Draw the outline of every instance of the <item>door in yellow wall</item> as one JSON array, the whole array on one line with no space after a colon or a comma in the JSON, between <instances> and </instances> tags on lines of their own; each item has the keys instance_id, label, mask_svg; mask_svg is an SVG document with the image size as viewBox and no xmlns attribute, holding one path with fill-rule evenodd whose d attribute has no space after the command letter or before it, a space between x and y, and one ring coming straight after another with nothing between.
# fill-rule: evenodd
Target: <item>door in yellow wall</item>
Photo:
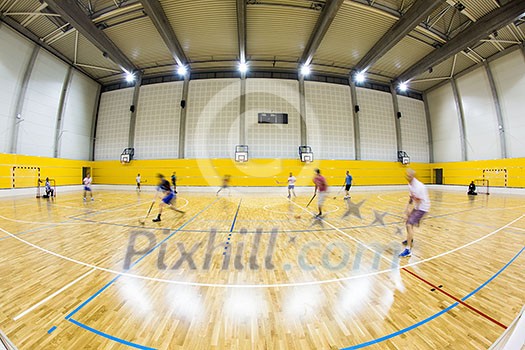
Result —
<instances>
[{"instance_id":1,"label":"door in yellow wall","mask_svg":"<svg viewBox=\"0 0 525 350\"><path fill-rule=\"evenodd\" d=\"M435 168L433 169L434 173L434 184L443 184L443 168Z\"/></svg>"},{"instance_id":2,"label":"door in yellow wall","mask_svg":"<svg viewBox=\"0 0 525 350\"><path fill-rule=\"evenodd\" d=\"M92 177L91 167L82 167L82 175L81 184L83 180L87 175L89 173Z\"/></svg>"}]
</instances>

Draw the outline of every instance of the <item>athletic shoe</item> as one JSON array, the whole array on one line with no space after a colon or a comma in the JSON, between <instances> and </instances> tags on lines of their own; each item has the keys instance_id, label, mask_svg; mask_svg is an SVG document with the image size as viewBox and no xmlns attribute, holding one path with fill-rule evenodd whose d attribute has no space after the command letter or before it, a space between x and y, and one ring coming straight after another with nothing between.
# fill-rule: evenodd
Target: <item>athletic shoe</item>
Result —
<instances>
[{"instance_id":1,"label":"athletic shoe","mask_svg":"<svg viewBox=\"0 0 525 350\"><path fill-rule=\"evenodd\" d=\"M409 257L411 256L411 252L407 247L404 251L399 254L399 257Z\"/></svg>"},{"instance_id":2,"label":"athletic shoe","mask_svg":"<svg viewBox=\"0 0 525 350\"><path fill-rule=\"evenodd\" d=\"M83 198L83 201L86 201L86 198Z\"/></svg>"},{"instance_id":3,"label":"athletic shoe","mask_svg":"<svg viewBox=\"0 0 525 350\"><path fill-rule=\"evenodd\" d=\"M286 197L289 199L292 197L289 195Z\"/></svg>"},{"instance_id":4,"label":"athletic shoe","mask_svg":"<svg viewBox=\"0 0 525 350\"><path fill-rule=\"evenodd\" d=\"M94 198L91 198L91 201L94 201Z\"/></svg>"},{"instance_id":5,"label":"athletic shoe","mask_svg":"<svg viewBox=\"0 0 525 350\"><path fill-rule=\"evenodd\" d=\"M159 222L162 220L158 217L153 219L152 218L152 222Z\"/></svg>"},{"instance_id":6,"label":"athletic shoe","mask_svg":"<svg viewBox=\"0 0 525 350\"><path fill-rule=\"evenodd\" d=\"M401 243L404 245L407 245L408 241L407 243L407 240L405 240ZM412 245L414 241L412 238Z\"/></svg>"}]
</instances>

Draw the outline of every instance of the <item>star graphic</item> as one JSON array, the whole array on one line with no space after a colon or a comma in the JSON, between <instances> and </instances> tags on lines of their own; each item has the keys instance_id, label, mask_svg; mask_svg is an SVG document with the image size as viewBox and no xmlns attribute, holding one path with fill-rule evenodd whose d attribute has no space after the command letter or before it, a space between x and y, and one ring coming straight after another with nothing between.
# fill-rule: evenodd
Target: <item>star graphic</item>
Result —
<instances>
[{"instance_id":1,"label":"star graphic","mask_svg":"<svg viewBox=\"0 0 525 350\"><path fill-rule=\"evenodd\" d=\"M357 204L353 203L349 198L346 202L347 208L346 212L343 214L342 218L345 218L352 214L360 219L362 219L360 212L360 209L361 205L367 200L363 200Z\"/></svg>"},{"instance_id":2,"label":"star graphic","mask_svg":"<svg viewBox=\"0 0 525 350\"><path fill-rule=\"evenodd\" d=\"M295 244L296 242L296 237L298 236L289 236L289 240L288 243Z\"/></svg>"},{"instance_id":3,"label":"star graphic","mask_svg":"<svg viewBox=\"0 0 525 350\"><path fill-rule=\"evenodd\" d=\"M380 224L385 227L384 218L388 213L386 212L381 213L375 210L373 210L375 218L371 225L373 225L376 223Z\"/></svg>"},{"instance_id":4,"label":"star graphic","mask_svg":"<svg viewBox=\"0 0 525 350\"><path fill-rule=\"evenodd\" d=\"M324 228L324 226L323 219L319 217L313 217L312 222L310 226L310 227L319 226L323 228Z\"/></svg>"},{"instance_id":5,"label":"star graphic","mask_svg":"<svg viewBox=\"0 0 525 350\"><path fill-rule=\"evenodd\" d=\"M403 230L398 226L397 225L395 234L398 235L402 236L403 234Z\"/></svg>"}]
</instances>

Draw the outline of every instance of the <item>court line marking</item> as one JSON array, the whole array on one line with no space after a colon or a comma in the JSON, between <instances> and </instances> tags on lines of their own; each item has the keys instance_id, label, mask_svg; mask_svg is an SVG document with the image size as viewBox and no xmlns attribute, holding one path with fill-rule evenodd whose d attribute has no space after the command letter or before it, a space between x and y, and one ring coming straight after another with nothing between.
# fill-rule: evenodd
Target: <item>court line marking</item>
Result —
<instances>
[{"instance_id":1,"label":"court line marking","mask_svg":"<svg viewBox=\"0 0 525 350\"><path fill-rule=\"evenodd\" d=\"M351 276L326 280L290 283L272 284L241 284L207 283L180 281L171 280L138 275L105 268L90 264L74 259L65 256L38 246L21 238L16 236L10 232L0 227L0 231L8 235L17 240L43 252L74 263L102 271L117 275L164 283L192 286L227 288L273 288L286 287L303 286L325 284L384 274L399 269L414 266L440 258L470 246L479 242L503 230L523 218L524 214L495 230L479 238L464 245L431 257L424 259L415 262L397 266L393 268L376 271L360 275Z\"/></svg>"},{"instance_id":2,"label":"court line marking","mask_svg":"<svg viewBox=\"0 0 525 350\"><path fill-rule=\"evenodd\" d=\"M325 218L320 217L316 219L318 219L327 224L334 229L345 236L349 238L353 241L363 246L367 249L376 254L378 254L378 252L368 246L368 245L343 231L339 228L324 219ZM287 198L287 200L304 211L312 215L316 215L311 211L309 210L305 207L303 207ZM393 262L395 261L389 259L385 257L384 258L382 254L379 254L380 257L384 259L391 261L389 262Z\"/></svg>"},{"instance_id":3,"label":"court line marking","mask_svg":"<svg viewBox=\"0 0 525 350\"><path fill-rule=\"evenodd\" d=\"M230 229L230 232L232 232L234 228L237 218L241 205L242 201L242 198L241 198L238 205L233 221Z\"/></svg>"},{"instance_id":4,"label":"court line marking","mask_svg":"<svg viewBox=\"0 0 525 350\"><path fill-rule=\"evenodd\" d=\"M0 218L9 221L13 222L29 224L60 225L85 224L91 225L94 223L98 222L94 220L84 220L80 218L72 218L75 220L82 220L86 222L45 222L35 222L10 218L0 215ZM148 202L142 202L144 203L137 204L135 203L132 205L121 207L120 209L111 211L97 210L90 210L87 214L93 214L95 215L99 213L112 212L125 210L130 207L146 204L151 204ZM141 218L144 216L139 216L135 217L129 217L112 220L103 221L105 222L110 223ZM183 199L187 202L178 209L185 208L189 203L188 199L183 198L179 199ZM83 215L83 213L78 215Z\"/></svg>"},{"instance_id":5,"label":"court line marking","mask_svg":"<svg viewBox=\"0 0 525 350\"><path fill-rule=\"evenodd\" d=\"M521 231L525 231L525 229L512 226L509 227L509 228Z\"/></svg>"},{"instance_id":6,"label":"court line marking","mask_svg":"<svg viewBox=\"0 0 525 350\"><path fill-rule=\"evenodd\" d=\"M270 206L274 206L272 205L268 204L264 206L263 205L263 209L268 211L280 214L287 215L289 214L289 212L283 211L274 210L269 208ZM327 204L330 206L334 206L335 208L335 209L328 211L325 212L325 214L336 212L340 209L340 207L334 204Z\"/></svg>"},{"instance_id":7,"label":"court line marking","mask_svg":"<svg viewBox=\"0 0 525 350\"><path fill-rule=\"evenodd\" d=\"M123 224L115 223L107 221L99 221L91 220L83 218L74 218L74 220L80 220L94 223L112 225L122 227L136 228L152 230L162 230L167 229L172 230L177 229L174 227L164 228L152 227L148 227L135 225ZM435 215L429 215L426 220L444 217L480 209L487 209L481 206L480 207L476 207L448 213ZM304 232L308 232L331 231L335 229L329 228L327 229L314 229L292 230L286 230L280 231L284 233ZM371 227L370 225L357 225L359 226L341 227L340 229L346 230L349 229L355 229ZM183 232L209 232L209 230L180 230ZM396 222L386 223L385 226L393 225L397 225L406 221L404 218L402 221ZM224 230L217 230L217 233L227 233L230 231ZM401 217L400 215L389 213L390 216L397 217ZM79 214L76 216L83 215L85 214ZM278 222L281 220L273 220Z\"/></svg>"},{"instance_id":8,"label":"court line marking","mask_svg":"<svg viewBox=\"0 0 525 350\"><path fill-rule=\"evenodd\" d=\"M191 223L195 218L214 204L220 199L216 198L213 202L209 204L189 219L176 230L159 242L133 263L130 265L129 270L135 266L146 257L177 233L184 227ZM69 319L88 303L101 293L112 284L121 277L129 274L121 272L107 284L80 305L69 314L65 318Z\"/></svg>"},{"instance_id":9,"label":"court line marking","mask_svg":"<svg viewBox=\"0 0 525 350\"><path fill-rule=\"evenodd\" d=\"M400 204L398 203L408 202L408 200L406 200L407 195L403 195L403 197L397 198L397 201L386 199L381 196L383 196L382 194L378 194L377 196L380 200L391 203ZM468 201L452 202L444 202L440 201L435 203L439 203L439 205L443 204L448 205L454 205L470 203L471 202L469 199ZM392 194L394 193L389 193Z\"/></svg>"},{"instance_id":10,"label":"court line marking","mask_svg":"<svg viewBox=\"0 0 525 350\"><path fill-rule=\"evenodd\" d=\"M57 326L54 326L50 328L47 332L49 334L50 334L57 329Z\"/></svg>"},{"instance_id":11,"label":"court line marking","mask_svg":"<svg viewBox=\"0 0 525 350\"><path fill-rule=\"evenodd\" d=\"M485 206L481 206L481 208L483 208L487 210L497 211L498 210L517 209L525 207L525 205L516 205L518 206L508 207L489 208ZM433 206L441 209L441 204L454 205L470 203L473 201L471 200L467 200L469 201L455 202L454 203L448 202L434 202L437 204L432 204ZM379 194L376 196L381 200L387 202L399 204L395 201L394 201L382 198L383 195ZM399 202L403 203L402 198L398 198ZM480 197L483 198L483 196ZM437 206L435 205L438 204Z\"/></svg>"},{"instance_id":12,"label":"court line marking","mask_svg":"<svg viewBox=\"0 0 525 350\"><path fill-rule=\"evenodd\" d=\"M458 306L461 303L455 302L448 307L435 314L420 321L410 326L400 330L379 338L374 339L370 341L355 345L343 348L340 350L349 350L360 349L372 345L379 343L405 333L427 323ZM506 264L497 272L490 278L471 292L461 299L462 302L468 299L479 291L492 281L517 259L521 253L525 250L525 247L521 247L523 248Z\"/></svg>"},{"instance_id":13,"label":"court line marking","mask_svg":"<svg viewBox=\"0 0 525 350\"><path fill-rule=\"evenodd\" d=\"M121 277L125 275L124 273L120 273L95 293L83 302L65 317L65 319L80 327L90 331L98 335L123 344L141 349L153 349L148 347L134 343L125 340L108 334L95 329L71 318L74 316L74 315L109 287ZM220 199L217 198L197 213L183 224L180 227L154 246L138 259L130 265L129 269L131 269L135 266L178 232L185 226L191 223L195 218L214 204Z\"/></svg>"},{"instance_id":14,"label":"court line marking","mask_svg":"<svg viewBox=\"0 0 525 350\"><path fill-rule=\"evenodd\" d=\"M232 222L231 228L230 228L227 240L225 243L225 245L223 255L226 255L226 251L227 251L229 246L232 234L237 218L240 208L242 202L242 198L241 198L238 205L237 209Z\"/></svg>"},{"instance_id":15,"label":"court line marking","mask_svg":"<svg viewBox=\"0 0 525 350\"><path fill-rule=\"evenodd\" d=\"M74 319L70 318L68 321L82 328L98 335L114 341L128 346L140 349L147 350L155 350L155 348L153 348L130 342L120 338L115 337L111 335L100 331L86 325Z\"/></svg>"},{"instance_id":16,"label":"court line marking","mask_svg":"<svg viewBox=\"0 0 525 350\"><path fill-rule=\"evenodd\" d=\"M84 217L95 213L92 211L85 213L80 213L67 217L70 219L63 221L49 224L45 226L33 228L31 229L22 231L15 234L13 235L18 236L23 235L29 233L35 232L61 224L67 223L70 222L70 224L75 224L70 220L81 220L78 216L84 216ZM7 236L0 237L0 241L12 238L13 237ZM126 208L130 206L129 204L127 205L119 206L122 208ZM31 222L34 224L40 224L42 223L36 222ZM89 221L89 220L84 219L84 220ZM8 220L9 222L9 219L5 219Z\"/></svg>"},{"instance_id":17,"label":"court line marking","mask_svg":"<svg viewBox=\"0 0 525 350\"><path fill-rule=\"evenodd\" d=\"M76 279L64 286L63 287L47 297L43 299L26 310L22 312L13 318L14 321L16 321L40 306L66 290L83 279L88 276L92 273L96 271L95 269L91 269L91 270L85 273Z\"/></svg>"},{"instance_id":18,"label":"court line marking","mask_svg":"<svg viewBox=\"0 0 525 350\"><path fill-rule=\"evenodd\" d=\"M434 288L434 290L438 291L442 293L471 310L476 313L494 323L504 329L507 329L507 326L506 326L485 313L466 303L444 290L433 284L427 280L415 273L407 269L401 269L405 271L426 284Z\"/></svg>"}]
</instances>

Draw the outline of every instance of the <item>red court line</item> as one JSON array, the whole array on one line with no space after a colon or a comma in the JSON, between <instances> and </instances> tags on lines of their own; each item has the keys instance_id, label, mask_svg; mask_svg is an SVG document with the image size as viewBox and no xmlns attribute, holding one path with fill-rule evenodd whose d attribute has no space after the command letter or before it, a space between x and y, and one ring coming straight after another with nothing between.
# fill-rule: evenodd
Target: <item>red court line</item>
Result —
<instances>
[{"instance_id":1,"label":"red court line","mask_svg":"<svg viewBox=\"0 0 525 350\"><path fill-rule=\"evenodd\" d=\"M504 329L507 329L507 326L506 326L488 315L459 299L442 289L428 281L423 278L415 273L411 271L406 268L402 268L402 269L418 279L431 286L436 290L446 295L451 298L455 301L462 305L463 305L481 316L491 321Z\"/></svg>"}]
</instances>

